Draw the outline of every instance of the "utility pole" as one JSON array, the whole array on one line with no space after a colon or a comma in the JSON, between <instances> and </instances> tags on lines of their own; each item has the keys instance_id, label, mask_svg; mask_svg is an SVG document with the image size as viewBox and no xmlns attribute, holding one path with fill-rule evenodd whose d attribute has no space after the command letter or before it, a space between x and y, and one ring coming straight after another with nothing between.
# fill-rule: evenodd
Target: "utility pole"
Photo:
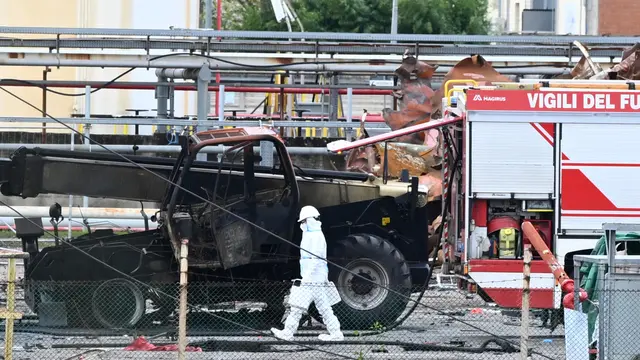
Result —
<instances>
[{"instance_id":1,"label":"utility pole","mask_svg":"<svg viewBox=\"0 0 640 360\"><path fill-rule=\"evenodd\" d=\"M391 34L393 35L397 35L398 31L398 0L393 0L392 3L392 9L391 30ZM391 43L396 43L396 41L391 41Z\"/></svg>"},{"instance_id":2,"label":"utility pole","mask_svg":"<svg viewBox=\"0 0 640 360\"><path fill-rule=\"evenodd\" d=\"M599 24L599 0L585 0L585 19L586 35L599 35L598 22Z\"/></svg>"},{"instance_id":3,"label":"utility pole","mask_svg":"<svg viewBox=\"0 0 640 360\"><path fill-rule=\"evenodd\" d=\"M205 29L211 29L212 27L212 4L213 0L205 0Z\"/></svg>"}]
</instances>

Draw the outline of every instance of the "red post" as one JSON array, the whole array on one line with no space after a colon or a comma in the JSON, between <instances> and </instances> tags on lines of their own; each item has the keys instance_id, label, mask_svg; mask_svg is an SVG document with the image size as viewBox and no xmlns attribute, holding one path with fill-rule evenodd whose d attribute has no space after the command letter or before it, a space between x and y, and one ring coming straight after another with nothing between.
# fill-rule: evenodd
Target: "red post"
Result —
<instances>
[{"instance_id":1,"label":"red post","mask_svg":"<svg viewBox=\"0 0 640 360\"><path fill-rule=\"evenodd\" d=\"M216 21L217 19L217 30L221 30L222 28L222 0L217 0L216 10L217 12ZM219 103L220 99L220 95L219 91L217 91L215 97L215 107L214 112L215 116L218 116ZM220 77L220 72L216 73L216 85L220 83L221 78ZM218 40L222 39L218 37Z\"/></svg>"}]
</instances>

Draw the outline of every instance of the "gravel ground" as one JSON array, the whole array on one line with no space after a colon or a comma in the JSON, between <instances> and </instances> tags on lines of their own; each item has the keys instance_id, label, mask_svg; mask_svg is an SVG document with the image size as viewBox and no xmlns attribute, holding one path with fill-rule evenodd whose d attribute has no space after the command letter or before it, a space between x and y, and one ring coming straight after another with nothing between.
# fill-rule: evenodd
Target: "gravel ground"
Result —
<instances>
[{"instance_id":1,"label":"gravel ground","mask_svg":"<svg viewBox=\"0 0 640 360\"><path fill-rule=\"evenodd\" d=\"M403 324L395 329L382 334L367 336L357 336L352 332L345 332L348 341L367 341L371 343L350 345L316 344L308 345L319 350L308 350L303 343L316 340L315 336L304 335L310 332L302 329L295 340L300 343L294 345L278 341L266 330L262 330L263 336L250 332L246 336L224 337L189 337L191 344L206 340L215 342L217 351L209 351L198 353L188 353L185 359L256 359L260 360L275 359L279 360L288 359L437 359L445 360L486 359L496 360L519 359L519 353L490 352L476 353L457 351L410 351L399 346L381 345L380 342L396 342L450 346L476 347L495 336L505 337L519 349L520 324L517 318L509 316L475 296L470 296L456 290L431 289L427 291L421 302L425 306L419 306ZM133 341L133 336L55 336L22 332L14 334L13 358L17 360L38 359L136 359L151 358L155 360L177 359L177 352L132 352L121 350ZM533 354L532 359L564 359L563 326L559 325L552 334L549 329L540 327L541 321L534 317L529 332L531 336L529 347L544 356ZM153 343L172 343L172 339L165 337L156 337L149 340ZM18 310L28 314L32 314L23 302L18 301ZM0 307L4 306L5 287L0 285ZM0 265L0 281L6 280L6 266ZM268 343L260 348L261 352L251 352L257 343ZM22 277L22 268L18 266L18 277ZM22 291L18 288L17 297L23 298ZM496 344L490 344L490 348L496 348Z\"/></svg>"}]
</instances>

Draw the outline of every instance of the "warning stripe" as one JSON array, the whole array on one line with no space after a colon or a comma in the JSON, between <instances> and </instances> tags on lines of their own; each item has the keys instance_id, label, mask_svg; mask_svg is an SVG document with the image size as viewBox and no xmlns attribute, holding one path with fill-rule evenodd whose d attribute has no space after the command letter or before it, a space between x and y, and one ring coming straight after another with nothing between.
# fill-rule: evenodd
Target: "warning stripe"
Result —
<instances>
[{"instance_id":1,"label":"warning stripe","mask_svg":"<svg viewBox=\"0 0 640 360\"><path fill-rule=\"evenodd\" d=\"M617 166L634 167L640 167L640 164L592 163L576 162L572 162L564 152L562 154L562 163L561 174L562 178L561 189L562 196L561 211L564 216L584 216L586 215L569 214L564 211L579 211L583 210L598 211L598 215L590 215L593 216L617 216L612 212L621 211L640 211L640 208L619 208L587 177L581 169L581 167L613 167ZM535 130L552 146L554 145L555 123L530 123ZM635 215L626 214L620 217L635 217Z\"/></svg>"},{"instance_id":2,"label":"warning stripe","mask_svg":"<svg viewBox=\"0 0 640 360\"><path fill-rule=\"evenodd\" d=\"M505 308L520 308L522 299L523 277L523 269L524 265L522 260L490 259L470 259L469 264L469 275L484 292L499 306ZM555 279L548 265L543 260L533 260L531 264L530 297L530 307L540 309L550 309L556 306L555 296Z\"/></svg>"}]
</instances>

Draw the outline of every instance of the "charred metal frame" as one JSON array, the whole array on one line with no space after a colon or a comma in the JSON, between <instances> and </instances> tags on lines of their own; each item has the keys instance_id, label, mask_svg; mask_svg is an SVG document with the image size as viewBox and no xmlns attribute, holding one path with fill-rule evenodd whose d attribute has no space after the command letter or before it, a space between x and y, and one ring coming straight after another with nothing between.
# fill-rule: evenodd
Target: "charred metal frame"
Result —
<instances>
[{"instance_id":1,"label":"charred metal frame","mask_svg":"<svg viewBox=\"0 0 640 360\"><path fill-rule=\"evenodd\" d=\"M207 147L234 143L239 144L226 151L232 151L238 149L253 157L252 143L267 141L274 145L279 158L285 187L290 191L287 197L292 201L289 205L289 218L297 213L300 199L300 195L293 163L282 140L274 131L262 127L258 128L240 128L200 132L189 137L183 144L183 150L175 164L170 177L171 182L161 206L161 211L166 212L162 217L167 225L168 233L176 256L180 248L180 240L186 237L190 231L190 226L183 224L191 222L190 217L181 216L176 210L178 196L183 190L181 186L188 175L192 166L201 150ZM254 179L255 169L252 161L250 167L245 161L243 168L245 175L246 186L251 186L251 179ZM293 221L291 227L288 232L290 236L293 232ZM217 182L214 194L217 190ZM247 180L246 175L250 175Z\"/></svg>"}]
</instances>

